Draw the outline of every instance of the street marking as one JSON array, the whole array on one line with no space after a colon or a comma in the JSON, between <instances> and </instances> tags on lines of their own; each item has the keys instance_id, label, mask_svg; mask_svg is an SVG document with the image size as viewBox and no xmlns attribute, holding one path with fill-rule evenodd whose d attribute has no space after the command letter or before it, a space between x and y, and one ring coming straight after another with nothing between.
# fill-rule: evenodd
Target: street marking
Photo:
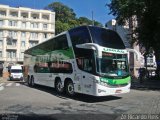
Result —
<instances>
[{"instance_id":1,"label":"street marking","mask_svg":"<svg viewBox=\"0 0 160 120\"><path fill-rule=\"evenodd\" d=\"M0 91L4 89L4 87L2 86L0 86Z\"/></svg>"},{"instance_id":2,"label":"street marking","mask_svg":"<svg viewBox=\"0 0 160 120\"><path fill-rule=\"evenodd\" d=\"M20 86L20 83L16 83L16 86Z\"/></svg>"},{"instance_id":3,"label":"street marking","mask_svg":"<svg viewBox=\"0 0 160 120\"><path fill-rule=\"evenodd\" d=\"M5 86L10 86L14 83L9 83Z\"/></svg>"},{"instance_id":4,"label":"street marking","mask_svg":"<svg viewBox=\"0 0 160 120\"><path fill-rule=\"evenodd\" d=\"M0 86L2 86L6 83L0 83Z\"/></svg>"}]
</instances>

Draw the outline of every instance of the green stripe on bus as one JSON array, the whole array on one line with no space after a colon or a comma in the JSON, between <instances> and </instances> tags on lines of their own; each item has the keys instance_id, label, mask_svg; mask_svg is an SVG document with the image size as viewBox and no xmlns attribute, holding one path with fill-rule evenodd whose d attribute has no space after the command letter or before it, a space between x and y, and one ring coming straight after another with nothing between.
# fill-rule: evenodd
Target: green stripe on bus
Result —
<instances>
[{"instance_id":1,"label":"green stripe on bus","mask_svg":"<svg viewBox=\"0 0 160 120\"><path fill-rule=\"evenodd\" d=\"M129 83L131 79L130 76L129 77L122 79L112 79L104 78L100 78L101 83L102 82L105 82L109 84L110 85L119 85Z\"/></svg>"},{"instance_id":2,"label":"green stripe on bus","mask_svg":"<svg viewBox=\"0 0 160 120\"><path fill-rule=\"evenodd\" d=\"M42 52L38 51L34 51L34 55L38 56L36 57L36 61L47 62L51 61L64 60L74 59L74 54L72 48L71 47L65 50L56 50L49 52L44 52L44 53L41 51Z\"/></svg>"}]
</instances>

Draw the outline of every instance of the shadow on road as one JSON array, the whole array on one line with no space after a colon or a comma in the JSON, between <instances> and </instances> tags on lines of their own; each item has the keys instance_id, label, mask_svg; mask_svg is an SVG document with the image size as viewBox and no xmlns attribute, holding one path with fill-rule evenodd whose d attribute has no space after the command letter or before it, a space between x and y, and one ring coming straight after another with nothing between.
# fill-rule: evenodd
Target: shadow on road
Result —
<instances>
[{"instance_id":1,"label":"shadow on road","mask_svg":"<svg viewBox=\"0 0 160 120\"><path fill-rule=\"evenodd\" d=\"M57 97L64 99L69 99L67 98L71 99L84 102L91 103L101 102L105 101L109 101L121 99L121 97L115 96L110 96L98 97L82 94L77 94L73 97L70 97L65 94L66 93L61 94L58 94L54 88L44 86L38 85L37 85L33 88L35 89L49 93Z\"/></svg>"},{"instance_id":2,"label":"shadow on road","mask_svg":"<svg viewBox=\"0 0 160 120\"><path fill-rule=\"evenodd\" d=\"M142 91L146 90L145 91L147 90L158 91L160 90L160 80L151 80L153 79L143 80L141 83L137 78L136 80L132 80L131 87L131 89L140 90L144 90Z\"/></svg>"}]
</instances>

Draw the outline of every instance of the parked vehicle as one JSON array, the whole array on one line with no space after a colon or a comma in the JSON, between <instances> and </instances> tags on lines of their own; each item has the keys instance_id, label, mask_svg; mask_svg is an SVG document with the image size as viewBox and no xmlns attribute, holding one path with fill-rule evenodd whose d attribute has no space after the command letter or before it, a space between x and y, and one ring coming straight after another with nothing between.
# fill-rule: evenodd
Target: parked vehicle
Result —
<instances>
[{"instance_id":1,"label":"parked vehicle","mask_svg":"<svg viewBox=\"0 0 160 120\"><path fill-rule=\"evenodd\" d=\"M10 75L9 76L10 80L23 80L23 76L22 67L18 65L19 66L15 65L13 66L11 66L10 71Z\"/></svg>"}]
</instances>

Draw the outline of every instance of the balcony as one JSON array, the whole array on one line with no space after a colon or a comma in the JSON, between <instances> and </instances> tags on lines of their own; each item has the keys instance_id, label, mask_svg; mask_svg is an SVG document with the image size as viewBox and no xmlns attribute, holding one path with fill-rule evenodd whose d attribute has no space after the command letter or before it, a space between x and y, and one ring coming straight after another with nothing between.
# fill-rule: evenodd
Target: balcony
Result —
<instances>
[{"instance_id":1,"label":"balcony","mask_svg":"<svg viewBox=\"0 0 160 120\"><path fill-rule=\"evenodd\" d=\"M8 16L13 17L18 17L18 12L10 12L10 15Z\"/></svg>"},{"instance_id":2,"label":"balcony","mask_svg":"<svg viewBox=\"0 0 160 120\"><path fill-rule=\"evenodd\" d=\"M16 50L17 48L17 46L13 45L8 45L7 44L6 49L11 50Z\"/></svg>"},{"instance_id":3,"label":"balcony","mask_svg":"<svg viewBox=\"0 0 160 120\"><path fill-rule=\"evenodd\" d=\"M0 17L5 17L6 15L6 11L0 11Z\"/></svg>"},{"instance_id":4,"label":"balcony","mask_svg":"<svg viewBox=\"0 0 160 120\"><path fill-rule=\"evenodd\" d=\"M27 19L28 17L28 13L21 13L21 18Z\"/></svg>"}]
</instances>

